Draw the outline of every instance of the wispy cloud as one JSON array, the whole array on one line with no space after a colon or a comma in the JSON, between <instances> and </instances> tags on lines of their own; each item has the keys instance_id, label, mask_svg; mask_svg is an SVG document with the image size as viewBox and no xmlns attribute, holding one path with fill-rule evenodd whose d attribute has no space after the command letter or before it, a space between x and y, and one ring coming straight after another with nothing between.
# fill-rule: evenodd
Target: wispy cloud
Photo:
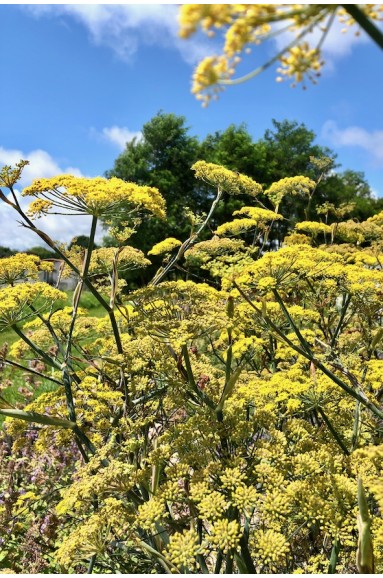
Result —
<instances>
[{"instance_id":1,"label":"wispy cloud","mask_svg":"<svg viewBox=\"0 0 383 578\"><path fill-rule=\"evenodd\" d=\"M350 126L343 129L339 128L336 122L332 120L328 120L324 125L321 132L321 136L325 139L332 145L338 147L353 147L360 148L368 152L371 160L376 166L383 166L383 130L368 131L362 127L356 126Z\"/></svg>"},{"instance_id":2,"label":"wispy cloud","mask_svg":"<svg viewBox=\"0 0 383 578\"><path fill-rule=\"evenodd\" d=\"M126 143L130 142L135 138L138 142L142 137L142 131L131 131L126 127L120 127L115 125L115 126L103 128L101 133L102 137L114 145L116 145L120 150L124 150Z\"/></svg>"},{"instance_id":3,"label":"wispy cloud","mask_svg":"<svg viewBox=\"0 0 383 578\"><path fill-rule=\"evenodd\" d=\"M82 176L80 169L73 167L61 167L57 161L47 152L43 150L34 150L28 153L19 150L0 147L0 167L4 165L13 165L21 159L29 160L30 164L24 168L22 177L18 185L21 189L30 184L33 179L38 178L51 177L57 174L69 173L78 176ZM15 211L4 203L0 203L0 245L9 247L13 249L23 250L38 245L44 245L40 238L24 227L20 226L20 219ZM51 215L38 220L38 227L44 231L52 238L61 242L69 242L75 236L83 234L89 234L91 217L85 216L72 216ZM21 196L17 189L16 193L23 210L27 209L31 199ZM102 239L103 231L99 229L97 240Z\"/></svg>"},{"instance_id":4,"label":"wispy cloud","mask_svg":"<svg viewBox=\"0 0 383 578\"><path fill-rule=\"evenodd\" d=\"M77 176L82 176L81 172L78 168L72 167L68 167L62 168L53 158L49 153L41 149L37 149L27 153L17 149L7 149L0 146L0 166L9 165L13 165L21 160L21 159L28 160L30 164L25 167L22 174L22 178L19 184L23 187L31 183L32 180L36 178L50 177L62 173L68 173Z\"/></svg>"},{"instance_id":5,"label":"wispy cloud","mask_svg":"<svg viewBox=\"0 0 383 578\"><path fill-rule=\"evenodd\" d=\"M160 47L176 49L186 63L193 65L213 50L212 42L203 37L196 37L187 41L180 39L178 35L179 26L178 21L179 6L168 4L154 4L80 5L23 5L22 9L37 17L71 17L84 26L88 31L93 42L97 45L107 46L113 50L118 57L128 62L132 61L140 45L156 45Z\"/></svg>"}]
</instances>

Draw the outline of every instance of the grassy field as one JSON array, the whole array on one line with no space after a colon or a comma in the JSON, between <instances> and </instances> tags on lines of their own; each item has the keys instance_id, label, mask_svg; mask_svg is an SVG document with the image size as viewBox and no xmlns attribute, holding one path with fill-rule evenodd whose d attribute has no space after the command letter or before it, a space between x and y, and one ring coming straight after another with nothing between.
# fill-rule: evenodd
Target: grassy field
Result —
<instances>
[{"instance_id":1,"label":"grassy field","mask_svg":"<svg viewBox=\"0 0 383 578\"><path fill-rule=\"evenodd\" d=\"M18 389L26 387L25 378L28 374L24 374L19 370L8 366L0 369L0 393L2 397L12 404L26 404L26 397ZM94 317L103 317L106 313L105 309L100 305L91 293L84 291L80 300L80 306L88 309L90 315ZM57 386L48 380L42 380L39 384L30 388L33 393L33 399L44 392L53 390ZM10 345L19 339L17 335L11 328L0 333L0 347L6 343ZM59 309L63 307L72 305L73 291L67 291L67 300L57 302L55 308ZM3 421L0 415L0 423ZM21 359L20 363L24 363Z\"/></svg>"}]
</instances>

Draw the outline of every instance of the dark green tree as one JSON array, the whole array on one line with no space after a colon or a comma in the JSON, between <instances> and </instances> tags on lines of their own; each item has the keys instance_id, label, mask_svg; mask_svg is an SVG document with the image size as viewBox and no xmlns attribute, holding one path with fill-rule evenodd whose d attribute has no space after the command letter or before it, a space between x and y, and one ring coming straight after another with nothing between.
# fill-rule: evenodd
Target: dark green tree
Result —
<instances>
[{"instance_id":1,"label":"dark green tree","mask_svg":"<svg viewBox=\"0 0 383 578\"><path fill-rule=\"evenodd\" d=\"M266 130L264 137L261 141L265 149L263 183L268 187L274 182L286 177L301 175L316 178L315 170L310 160L310 157L320 158L325 157L332 159L334 168L335 164L336 154L330 149L314 143L316 136L314 132L310 130L302 123L300 124L296 121L289 121L287 120L279 121L272 119L273 129Z\"/></svg>"},{"instance_id":2,"label":"dark green tree","mask_svg":"<svg viewBox=\"0 0 383 578\"><path fill-rule=\"evenodd\" d=\"M2 246L0 246L0 258L10 257L11 256L17 253L18 252L10 249L10 248Z\"/></svg>"},{"instance_id":3,"label":"dark green tree","mask_svg":"<svg viewBox=\"0 0 383 578\"><path fill-rule=\"evenodd\" d=\"M71 241L69 245L69 249L71 249L73 245L78 245L76 246L82 247L86 249L88 248L90 238L86 235L81 235L74 237ZM97 244L94 244L94 247L97 248Z\"/></svg>"},{"instance_id":4,"label":"dark green tree","mask_svg":"<svg viewBox=\"0 0 383 578\"><path fill-rule=\"evenodd\" d=\"M136 139L126 145L125 149L116 160L113 168L105 173L108 178L114 176L125 180L157 187L167 201L167 222L154 219L143 223L136 234L131 238L130 242L142 250L147 251L157 242L168 236L173 236L181 239L189 234L190 226L184 208L189 207L192 211L203 210L204 204L204 199L200 197L191 167L199 158L199 143L197 139L189 135L185 117L160 112L143 126L141 141Z\"/></svg>"},{"instance_id":5,"label":"dark green tree","mask_svg":"<svg viewBox=\"0 0 383 578\"><path fill-rule=\"evenodd\" d=\"M265 147L263 142L254 142L244 123L238 126L232 124L224 131L218 131L213 134L208 134L202 142L200 148L200 158L209 162L222 165L230 169L246 175L261 183L264 175L265 159ZM244 197L230 197L226 195L218 206L211 225L218 225L230 219L233 212L245 205L248 200ZM211 194L210 189L205 188L205 196Z\"/></svg>"},{"instance_id":6,"label":"dark green tree","mask_svg":"<svg viewBox=\"0 0 383 578\"><path fill-rule=\"evenodd\" d=\"M37 256L41 259L57 258L57 255L52 251L44 247L40 246L35 246L25 251L28 254L32 254Z\"/></svg>"}]
</instances>

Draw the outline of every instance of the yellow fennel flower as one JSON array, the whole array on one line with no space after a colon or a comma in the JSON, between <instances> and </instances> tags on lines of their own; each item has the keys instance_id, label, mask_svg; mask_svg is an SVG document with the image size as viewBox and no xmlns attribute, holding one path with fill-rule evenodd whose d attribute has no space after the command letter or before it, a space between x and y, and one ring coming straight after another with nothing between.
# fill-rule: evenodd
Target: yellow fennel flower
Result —
<instances>
[{"instance_id":1,"label":"yellow fennel flower","mask_svg":"<svg viewBox=\"0 0 383 578\"><path fill-rule=\"evenodd\" d=\"M22 193L23 196L32 196L37 199L30 204L29 215L33 217L51 213L62 214L87 214L99 217L109 217L117 213L124 207L124 218L127 212L132 215L142 211L146 211L159 218L165 218L165 202L157 188L125 182L115 177L108 180L100 177L94 178L83 178L64 174L50 178L36 179L30 186L25 188Z\"/></svg>"}]
</instances>

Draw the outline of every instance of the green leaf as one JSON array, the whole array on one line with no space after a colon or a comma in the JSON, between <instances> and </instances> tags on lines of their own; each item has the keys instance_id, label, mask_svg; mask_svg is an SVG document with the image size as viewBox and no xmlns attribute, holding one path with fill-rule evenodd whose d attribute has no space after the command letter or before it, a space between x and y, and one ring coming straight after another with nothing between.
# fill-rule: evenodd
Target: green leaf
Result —
<instances>
[{"instance_id":1,"label":"green leaf","mask_svg":"<svg viewBox=\"0 0 383 578\"><path fill-rule=\"evenodd\" d=\"M40 414L33 412L27 412L22 410L16 409L0 408L0 414L9 417L33 423L39 423L45 425L60 427L73 430L76 426L75 422L64 419L57 418Z\"/></svg>"},{"instance_id":2,"label":"green leaf","mask_svg":"<svg viewBox=\"0 0 383 578\"><path fill-rule=\"evenodd\" d=\"M370 530L371 522L368 505L361 477L358 480L358 499L359 513L357 518L359 535L356 562L359 573L364 574L371 574L375 573L373 547L372 539Z\"/></svg>"}]
</instances>

